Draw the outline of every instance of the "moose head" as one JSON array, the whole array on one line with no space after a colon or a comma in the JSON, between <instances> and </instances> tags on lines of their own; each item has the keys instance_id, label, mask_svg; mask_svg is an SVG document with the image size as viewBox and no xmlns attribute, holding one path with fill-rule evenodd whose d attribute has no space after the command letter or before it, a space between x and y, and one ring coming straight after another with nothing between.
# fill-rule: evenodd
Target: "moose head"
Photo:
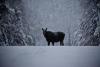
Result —
<instances>
[{"instance_id":1,"label":"moose head","mask_svg":"<svg viewBox=\"0 0 100 67\"><path fill-rule=\"evenodd\" d=\"M46 34L47 28L45 29L42 28L43 34L44 36Z\"/></svg>"}]
</instances>

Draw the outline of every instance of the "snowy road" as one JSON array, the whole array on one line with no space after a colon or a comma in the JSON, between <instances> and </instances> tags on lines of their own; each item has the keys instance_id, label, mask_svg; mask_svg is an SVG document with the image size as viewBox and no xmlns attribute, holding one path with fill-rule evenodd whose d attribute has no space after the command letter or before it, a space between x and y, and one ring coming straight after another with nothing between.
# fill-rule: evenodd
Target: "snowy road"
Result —
<instances>
[{"instance_id":1,"label":"snowy road","mask_svg":"<svg viewBox=\"0 0 100 67\"><path fill-rule=\"evenodd\" d=\"M43 47L39 46L41 47L0 47L0 67L100 67L100 47L62 47L58 46L54 47L53 46L47 47Z\"/></svg>"}]
</instances>

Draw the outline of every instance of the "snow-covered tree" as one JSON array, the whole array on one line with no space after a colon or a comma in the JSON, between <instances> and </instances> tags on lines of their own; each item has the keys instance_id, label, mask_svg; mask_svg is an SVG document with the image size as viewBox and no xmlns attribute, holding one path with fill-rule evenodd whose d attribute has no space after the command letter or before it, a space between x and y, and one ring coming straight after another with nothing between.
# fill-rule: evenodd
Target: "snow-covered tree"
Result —
<instances>
[{"instance_id":1,"label":"snow-covered tree","mask_svg":"<svg viewBox=\"0 0 100 67\"><path fill-rule=\"evenodd\" d=\"M98 24L100 24L99 19L100 13L99 15L100 11L100 10L98 6L96 5L100 5L100 4L99 0L80 0L81 4L81 8L82 6L84 13L83 14L82 21L81 19L82 23L80 25L80 30L82 31L80 31L82 35L80 41L81 41L80 45L84 46L82 45L87 46L98 46L100 43L100 34L97 35L97 31L98 33L99 31L100 30L96 31L98 27L99 28L100 25Z\"/></svg>"},{"instance_id":2,"label":"snow-covered tree","mask_svg":"<svg viewBox=\"0 0 100 67\"><path fill-rule=\"evenodd\" d=\"M25 24L28 25L28 24L29 23L25 22L24 15L24 9L23 5L22 0L0 0L0 45L5 46L20 46L31 45L35 45L35 41L34 40L31 36L31 35L27 33L28 31L28 26L25 26ZM27 32L26 30L27 28Z\"/></svg>"}]
</instances>

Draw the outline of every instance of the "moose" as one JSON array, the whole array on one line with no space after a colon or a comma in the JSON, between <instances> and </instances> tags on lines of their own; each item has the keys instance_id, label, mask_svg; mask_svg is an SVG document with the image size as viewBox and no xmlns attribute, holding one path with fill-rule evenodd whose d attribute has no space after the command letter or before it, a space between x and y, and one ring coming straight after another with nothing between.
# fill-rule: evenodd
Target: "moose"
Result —
<instances>
[{"instance_id":1,"label":"moose","mask_svg":"<svg viewBox=\"0 0 100 67\"><path fill-rule=\"evenodd\" d=\"M47 31L47 28L45 29L42 28L43 34L48 44L49 47L50 43L51 42L54 47L54 43L56 42L60 42L60 46L64 46L64 42L62 41L64 41L65 33L61 32L57 32Z\"/></svg>"}]
</instances>

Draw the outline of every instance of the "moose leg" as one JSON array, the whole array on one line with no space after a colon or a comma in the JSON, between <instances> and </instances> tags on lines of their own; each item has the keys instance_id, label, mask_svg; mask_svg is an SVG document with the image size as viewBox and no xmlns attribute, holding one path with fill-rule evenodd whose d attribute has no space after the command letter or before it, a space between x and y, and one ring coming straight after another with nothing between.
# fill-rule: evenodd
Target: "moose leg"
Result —
<instances>
[{"instance_id":1,"label":"moose leg","mask_svg":"<svg viewBox=\"0 0 100 67\"><path fill-rule=\"evenodd\" d=\"M60 42L60 47L62 44L60 40Z\"/></svg>"},{"instance_id":2,"label":"moose leg","mask_svg":"<svg viewBox=\"0 0 100 67\"><path fill-rule=\"evenodd\" d=\"M62 46L64 46L64 43L62 41Z\"/></svg>"},{"instance_id":3,"label":"moose leg","mask_svg":"<svg viewBox=\"0 0 100 67\"><path fill-rule=\"evenodd\" d=\"M64 46L64 45L63 41L60 41L60 46Z\"/></svg>"},{"instance_id":4,"label":"moose leg","mask_svg":"<svg viewBox=\"0 0 100 67\"><path fill-rule=\"evenodd\" d=\"M50 46L50 42L48 42L48 46Z\"/></svg>"},{"instance_id":5,"label":"moose leg","mask_svg":"<svg viewBox=\"0 0 100 67\"><path fill-rule=\"evenodd\" d=\"M53 47L54 46L54 42L52 42Z\"/></svg>"}]
</instances>

